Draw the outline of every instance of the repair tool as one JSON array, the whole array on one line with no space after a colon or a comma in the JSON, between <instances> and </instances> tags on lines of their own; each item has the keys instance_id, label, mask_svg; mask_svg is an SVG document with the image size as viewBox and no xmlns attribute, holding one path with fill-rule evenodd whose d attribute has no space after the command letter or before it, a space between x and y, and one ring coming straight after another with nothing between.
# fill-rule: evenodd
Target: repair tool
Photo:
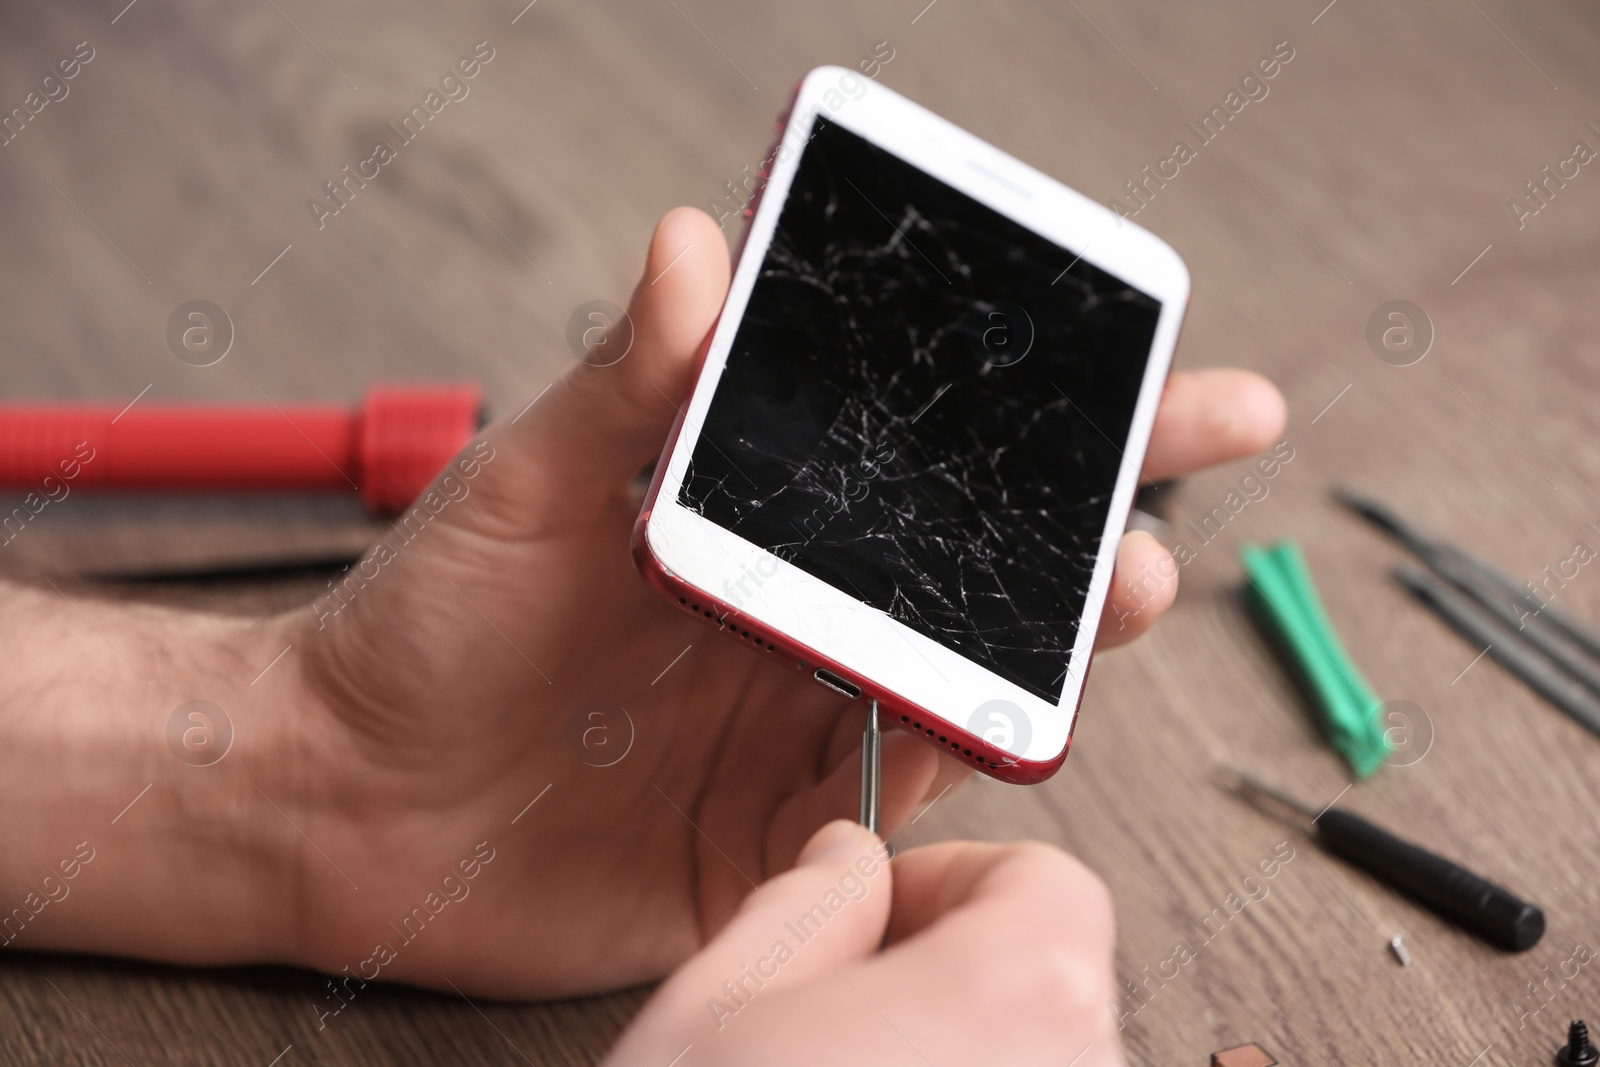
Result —
<instances>
[{"instance_id":1,"label":"repair tool","mask_svg":"<svg viewBox=\"0 0 1600 1067\"><path fill-rule=\"evenodd\" d=\"M1380 881L1404 893L1443 918L1497 946L1512 951L1525 951L1537 943L1546 929L1543 911L1449 860L1399 838L1357 815L1332 806L1319 812L1236 770L1217 768L1225 786L1262 812L1302 829L1324 850L1374 875Z\"/></svg>"},{"instance_id":2,"label":"repair tool","mask_svg":"<svg viewBox=\"0 0 1600 1067\"><path fill-rule=\"evenodd\" d=\"M1591 732L1600 733L1600 632L1552 606L1493 567L1451 544L1431 537L1377 501L1349 490L1338 490L1335 496L1356 512L1391 535L1426 564L1436 578L1413 566L1402 565L1395 572L1396 579L1457 631L1486 650L1488 655Z\"/></svg>"},{"instance_id":3,"label":"repair tool","mask_svg":"<svg viewBox=\"0 0 1600 1067\"><path fill-rule=\"evenodd\" d=\"M1380 700L1370 688L1343 647L1323 607L1301 552L1293 542L1281 541L1265 549L1249 544L1239 553L1246 575L1245 598L1259 624L1283 653L1317 709L1325 736L1360 779L1370 776L1392 752L1392 744L1379 719Z\"/></svg>"},{"instance_id":4,"label":"repair tool","mask_svg":"<svg viewBox=\"0 0 1600 1067\"><path fill-rule=\"evenodd\" d=\"M879 808L881 784L881 737L878 719L878 703L876 699L870 699L866 725L863 735L862 744L859 822L875 835L879 833Z\"/></svg>"},{"instance_id":5,"label":"repair tool","mask_svg":"<svg viewBox=\"0 0 1600 1067\"><path fill-rule=\"evenodd\" d=\"M1499 570L1452 544L1432 537L1378 501L1349 489L1335 490L1336 498L1396 539L1437 573L1482 599L1480 591L1493 588L1507 602L1521 604L1534 616L1529 621L1547 626L1581 647L1591 656L1600 659L1600 631L1547 604Z\"/></svg>"},{"instance_id":6,"label":"repair tool","mask_svg":"<svg viewBox=\"0 0 1600 1067\"><path fill-rule=\"evenodd\" d=\"M353 566L365 556L363 551L336 554L308 552L282 555L271 558L232 558L214 561L153 566L125 566L72 572L77 576L90 581L143 583L154 584L201 581L221 582L272 581L334 571Z\"/></svg>"},{"instance_id":7,"label":"repair tool","mask_svg":"<svg viewBox=\"0 0 1600 1067\"><path fill-rule=\"evenodd\" d=\"M1537 693L1592 733L1600 734L1600 701L1580 680L1562 670L1560 661L1541 654L1536 645L1520 636L1517 630L1499 624L1473 600L1414 565L1402 563L1395 570L1395 578L1441 618L1469 640L1485 648L1486 653Z\"/></svg>"},{"instance_id":8,"label":"repair tool","mask_svg":"<svg viewBox=\"0 0 1600 1067\"><path fill-rule=\"evenodd\" d=\"M174 404L24 403L0 405L0 486L38 491L64 460L75 459L74 487L159 490L329 490L358 492L366 507L378 514L396 514L412 502L482 425L482 395L478 384L373 386L359 407L327 404Z\"/></svg>"}]
</instances>

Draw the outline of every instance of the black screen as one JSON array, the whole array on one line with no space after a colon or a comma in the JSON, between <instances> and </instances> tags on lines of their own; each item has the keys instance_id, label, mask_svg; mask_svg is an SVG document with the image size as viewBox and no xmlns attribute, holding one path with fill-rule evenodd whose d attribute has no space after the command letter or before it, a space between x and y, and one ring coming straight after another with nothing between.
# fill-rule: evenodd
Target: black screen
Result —
<instances>
[{"instance_id":1,"label":"black screen","mask_svg":"<svg viewBox=\"0 0 1600 1067\"><path fill-rule=\"evenodd\" d=\"M1155 299L822 116L817 117L679 492L684 506L1054 704L1059 698L1159 312Z\"/></svg>"}]
</instances>

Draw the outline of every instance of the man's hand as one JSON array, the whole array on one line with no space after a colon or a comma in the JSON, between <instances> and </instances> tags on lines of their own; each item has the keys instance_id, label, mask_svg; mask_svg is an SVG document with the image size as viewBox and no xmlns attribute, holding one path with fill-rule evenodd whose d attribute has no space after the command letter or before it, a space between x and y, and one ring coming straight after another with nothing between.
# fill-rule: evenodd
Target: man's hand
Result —
<instances>
[{"instance_id":1,"label":"man's hand","mask_svg":"<svg viewBox=\"0 0 1600 1067\"><path fill-rule=\"evenodd\" d=\"M950 843L912 850L884 864L882 844L861 827L842 821L826 825L805 848L796 867L753 891L728 925L663 985L613 1050L605 1065L674 1064L678 1067L731 1067L865 1063L875 1067L1005 1063L1017 1067L1119 1067L1113 966L1114 924L1106 887L1073 858L1036 842L1004 845Z\"/></svg>"},{"instance_id":2,"label":"man's hand","mask_svg":"<svg viewBox=\"0 0 1600 1067\"><path fill-rule=\"evenodd\" d=\"M628 554L639 469L657 455L691 383L694 355L721 307L730 272L722 236L707 215L680 208L659 224L629 310L636 334L628 356L610 367L578 365L517 417L492 424L366 561L339 577L315 605L275 619L246 622L18 593L0 601L0 631L17 639L17 691L0 695L0 774L15 817L0 891L20 896L34 866L53 864L93 827L104 847L73 893L28 931L24 945L133 954L183 962L293 961L337 973L517 998L580 994L658 978L708 943L758 884L789 868L815 828L856 808L860 709L689 619L645 587ZM1261 450L1281 431L1284 403L1270 383L1240 371L1175 374L1160 407L1145 473L1159 479ZM910 734L890 730L884 741L883 827L891 833L929 792L966 773ZM215 701L234 717L233 749L215 766L187 767L166 750L170 712L194 697ZM1116 579L1106 636L1127 639L1148 626L1171 601L1171 581L1142 603ZM1165 554L1150 537L1133 533L1120 545L1118 573L1135 577ZM113 826L106 821L138 793L142 798Z\"/></svg>"},{"instance_id":3,"label":"man's hand","mask_svg":"<svg viewBox=\"0 0 1600 1067\"><path fill-rule=\"evenodd\" d=\"M692 381L693 357L721 307L730 272L719 232L703 213L680 208L660 223L629 311L636 334L628 356L610 367L579 365L513 423L494 424L483 439L494 455L470 482L470 496L449 506L409 545L391 537L394 558L318 631L311 612L302 613L298 665L337 737L297 795L325 829L318 843L364 887L358 895L310 848L300 854L308 949L329 970L366 955L459 853L487 838L501 856L436 939L420 939L402 952L391 976L517 997L586 992L656 978L707 942L757 883L788 868L815 828L856 809L861 711L662 603L635 574L627 545L639 502L629 483L657 455ZM1240 372L1175 376L1161 409L1148 472L1157 479L1263 448L1281 429L1283 403L1269 383ZM908 733L891 731L884 744L883 826L890 833L908 818L942 770L938 753ZM625 709L632 726L632 749L612 767L589 767L573 742L574 718L597 706ZM1165 549L1137 533L1121 547L1118 566L1135 571ZM1146 626L1171 600L1147 604L1134 625ZM618 750L628 742L620 714L609 723Z\"/></svg>"}]
</instances>

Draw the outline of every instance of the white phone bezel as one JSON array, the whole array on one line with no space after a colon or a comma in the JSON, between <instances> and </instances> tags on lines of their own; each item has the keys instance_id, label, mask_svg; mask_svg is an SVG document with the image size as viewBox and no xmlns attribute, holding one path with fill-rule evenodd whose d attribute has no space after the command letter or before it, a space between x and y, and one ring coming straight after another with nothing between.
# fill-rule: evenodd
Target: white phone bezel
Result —
<instances>
[{"instance_id":1,"label":"white phone bezel","mask_svg":"<svg viewBox=\"0 0 1600 1067\"><path fill-rule=\"evenodd\" d=\"M1067 747L1115 558L1189 293L1189 275L1179 256L1160 239L1109 210L857 72L824 66L809 73L799 88L760 202L752 218L723 310L663 473L644 532L650 551L669 573L827 657L845 671L909 701L954 727L966 731L977 708L994 700L1007 700L1027 715L1030 741L1022 752L994 734L988 739L1018 760L1047 762L1059 758ZM815 116L820 114L1150 295L1162 305L1080 625L1056 703L1047 701L680 505L677 497L725 362L780 216Z\"/></svg>"}]
</instances>

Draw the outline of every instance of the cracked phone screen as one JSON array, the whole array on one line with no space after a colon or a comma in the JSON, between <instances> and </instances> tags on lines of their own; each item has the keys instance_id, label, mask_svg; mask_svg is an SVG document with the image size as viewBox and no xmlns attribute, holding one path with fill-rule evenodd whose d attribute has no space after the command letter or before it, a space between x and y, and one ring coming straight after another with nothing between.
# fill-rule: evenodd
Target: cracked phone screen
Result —
<instances>
[{"instance_id":1,"label":"cracked phone screen","mask_svg":"<svg viewBox=\"0 0 1600 1067\"><path fill-rule=\"evenodd\" d=\"M1059 703L1160 309L1159 301L883 149L818 115L681 485L679 502L711 521L1051 703Z\"/></svg>"}]
</instances>

